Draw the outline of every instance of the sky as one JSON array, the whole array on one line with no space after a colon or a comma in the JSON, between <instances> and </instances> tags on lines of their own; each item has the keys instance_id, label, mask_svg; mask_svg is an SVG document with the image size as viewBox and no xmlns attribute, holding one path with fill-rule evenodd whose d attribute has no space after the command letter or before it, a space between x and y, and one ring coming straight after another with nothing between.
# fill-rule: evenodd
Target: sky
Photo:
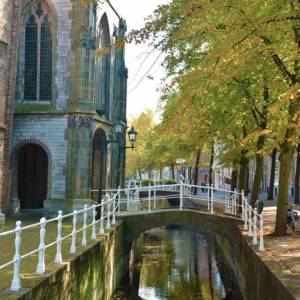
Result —
<instances>
[{"instance_id":1,"label":"sky","mask_svg":"<svg viewBox=\"0 0 300 300\"><path fill-rule=\"evenodd\" d=\"M157 106L157 101L160 96L159 90L160 86L160 81L165 74L163 67L161 67L162 57L157 61L149 74L154 78L154 80L150 80L144 77L150 67L160 54L156 51L146 58L147 56L147 52L151 51L152 49L146 45L140 45L128 44L126 47L126 62L129 73L128 84L127 116L129 121L133 117L139 115L148 108L155 111ZM111 2L119 13L127 21L128 33L133 29L138 29L144 26L144 18L150 15L159 4L164 4L168 2L168 0L112 0ZM138 82L143 78L144 78L140 83Z\"/></svg>"}]
</instances>

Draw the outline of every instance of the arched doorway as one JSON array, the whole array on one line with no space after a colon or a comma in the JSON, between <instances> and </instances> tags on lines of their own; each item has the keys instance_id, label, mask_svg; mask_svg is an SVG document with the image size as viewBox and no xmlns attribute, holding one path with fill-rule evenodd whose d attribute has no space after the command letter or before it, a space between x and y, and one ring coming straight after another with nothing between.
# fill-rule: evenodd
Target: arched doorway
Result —
<instances>
[{"instance_id":1,"label":"arched doorway","mask_svg":"<svg viewBox=\"0 0 300 300\"><path fill-rule=\"evenodd\" d=\"M48 176L49 160L48 155L44 149L40 145L32 143L28 143L20 147L18 151L17 160L18 182L18 197L20 201L21 209L38 209L44 207L44 201L47 197L48 187Z\"/></svg>"},{"instance_id":2,"label":"arched doorway","mask_svg":"<svg viewBox=\"0 0 300 300\"><path fill-rule=\"evenodd\" d=\"M91 188L93 191L97 191L100 189L100 192L104 189L106 188L106 174L107 156L106 137L105 133L102 129L98 129L95 133L93 138L93 142L92 165L92 183ZM93 192L92 194L92 198L93 200L97 200L98 196L98 192L97 193Z\"/></svg>"}]
</instances>

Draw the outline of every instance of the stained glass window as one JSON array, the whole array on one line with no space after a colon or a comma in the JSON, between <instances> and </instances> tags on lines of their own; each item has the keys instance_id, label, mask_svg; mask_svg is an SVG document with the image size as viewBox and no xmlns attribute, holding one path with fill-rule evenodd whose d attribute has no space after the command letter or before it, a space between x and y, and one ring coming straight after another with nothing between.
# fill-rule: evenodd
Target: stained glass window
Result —
<instances>
[{"instance_id":1,"label":"stained glass window","mask_svg":"<svg viewBox=\"0 0 300 300\"><path fill-rule=\"evenodd\" d=\"M52 37L48 17L40 4L38 4L34 13L29 18L25 30L25 68L24 91L24 99L31 101L51 101L52 95Z\"/></svg>"},{"instance_id":2,"label":"stained glass window","mask_svg":"<svg viewBox=\"0 0 300 300\"><path fill-rule=\"evenodd\" d=\"M50 101L52 93L51 94L52 64L52 41L51 34L47 17L45 17L41 27L41 37L40 60L40 100L45 100Z\"/></svg>"},{"instance_id":3,"label":"stained glass window","mask_svg":"<svg viewBox=\"0 0 300 300\"><path fill-rule=\"evenodd\" d=\"M97 66L98 70L96 70L98 78L96 78L96 89L99 89L96 93L97 101L97 108L104 112L107 118L109 118L109 110L110 88L110 65L111 61L110 42L110 37L108 21L107 16L103 15L100 22L100 37L99 45L102 51L102 53L98 61Z\"/></svg>"},{"instance_id":4,"label":"stained glass window","mask_svg":"<svg viewBox=\"0 0 300 300\"><path fill-rule=\"evenodd\" d=\"M26 26L25 35L25 80L24 85L25 83L24 96L25 100L36 100L37 80L37 48L38 28L33 15L31 15L28 22Z\"/></svg>"}]
</instances>

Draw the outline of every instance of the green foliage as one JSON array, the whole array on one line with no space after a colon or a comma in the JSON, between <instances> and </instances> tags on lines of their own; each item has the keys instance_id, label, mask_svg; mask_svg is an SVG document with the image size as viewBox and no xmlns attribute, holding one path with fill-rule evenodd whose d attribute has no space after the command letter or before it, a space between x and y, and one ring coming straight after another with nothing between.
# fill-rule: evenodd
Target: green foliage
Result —
<instances>
[{"instance_id":1,"label":"green foliage","mask_svg":"<svg viewBox=\"0 0 300 300\"><path fill-rule=\"evenodd\" d=\"M288 181L292 155L300 133L300 1L275 0L271 1L260 0L250 1L173 0L167 5L162 5L148 18L144 28L132 32L129 39L138 43L146 41L166 54L165 64L168 74L163 101L164 112L162 124L157 128L160 144L153 149L163 149L165 161L172 160L180 155L188 159L197 148L206 151L213 143L217 147L217 160L221 163L238 168L242 158L256 158L257 162L274 148L280 148L282 160L281 185L279 189L279 217L276 224L280 224L282 232L284 228L284 214L286 210Z\"/></svg>"}]
</instances>

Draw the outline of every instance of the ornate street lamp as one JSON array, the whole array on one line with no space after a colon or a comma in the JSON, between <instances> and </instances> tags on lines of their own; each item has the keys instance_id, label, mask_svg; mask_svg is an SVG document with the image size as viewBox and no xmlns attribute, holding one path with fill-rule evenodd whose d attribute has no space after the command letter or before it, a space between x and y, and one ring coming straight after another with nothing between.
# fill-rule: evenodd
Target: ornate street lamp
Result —
<instances>
[{"instance_id":1,"label":"ornate street lamp","mask_svg":"<svg viewBox=\"0 0 300 300\"><path fill-rule=\"evenodd\" d=\"M129 147L124 147L127 148L133 149L135 148L134 144L136 141L138 133L137 132L134 128L135 127L131 127L131 129L127 132L129 141L131 142L131 146Z\"/></svg>"}]
</instances>

